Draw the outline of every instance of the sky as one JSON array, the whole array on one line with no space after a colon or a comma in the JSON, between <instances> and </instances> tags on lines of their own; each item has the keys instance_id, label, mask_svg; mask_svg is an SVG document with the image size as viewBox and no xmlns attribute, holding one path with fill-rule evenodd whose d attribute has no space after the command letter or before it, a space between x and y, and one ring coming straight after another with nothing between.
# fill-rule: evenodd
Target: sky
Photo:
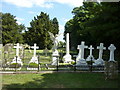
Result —
<instances>
[{"instance_id":1,"label":"sky","mask_svg":"<svg viewBox=\"0 0 120 90\"><path fill-rule=\"evenodd\" d=\"M45 13L49 14L50 19L54 19L52 18L56 17L59 23L59 31L60 29L59 33L64 33L64 29L65 23L73 17L73 14L71 13L73 9L73 8L78 7L82 5L83 0L2 0L1 4L2 8L0 11L4 13L10 13L15 16L16 16L17 22L19 24L24 24L26 28L27 27L31 26L30 25L29 23L38 15L40 15L41 12L45 12ZM58 37L59 41L63 41L63 35L62 35Z\"/></svg>"}]
</instances>

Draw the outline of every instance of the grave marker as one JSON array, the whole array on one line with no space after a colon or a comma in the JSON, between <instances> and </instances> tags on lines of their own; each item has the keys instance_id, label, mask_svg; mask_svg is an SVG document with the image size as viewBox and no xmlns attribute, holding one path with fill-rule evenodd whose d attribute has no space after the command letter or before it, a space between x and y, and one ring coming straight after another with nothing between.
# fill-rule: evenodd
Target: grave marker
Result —
<instances>
[{"instance_id":1,"label":"grave marker","mask_svg":"<svg viewBox=\"0 0 120 90\"><path fill-rule=\"evenodd\" d=\"M70 58L72 58L69 52L69 33L67 33L66 36L66 54L63 58L65 63L68 63L74 61Z\"/></svg>"},{"instance_id":2,"label":"grave marker","mask_svg":"<svg viewBox=\"0 0 120 90\"><path fill-rule=\"evenodd\" d=\"M36 49L40 48L37 46L36 47L36 43L35 42L34 46L30 47L34 49L34 53L32 58L31 61L28 63L32 63L30 62L35 63L38 64L38 59L36 55Z\"/></svg>"},{"instance_id":3,"label":"grave marker","mask_svg":"<svg viewBox=\"0 0 120 90\"><path fill-rule=\"evenodd\" d=\"M16 55L11 63L12 65L12 63L16 63L16 61L17 59L17 63L21 64L22 66L23 64L20 58L19 53L19 49L23 47L19 46L19 43L16 44L18 45L13 47L16 48Z\"/></svg>"},{"instance_id":4,"label":"grave marker","mask_svg":"<svg viewBox=\"0 0 120 90\"><path fill-rule=\"evenodd\" d=\"M84 58L84 49L89 47L87 46L85 46L85 42L82 41L80 46L79 44L77 49L79 49L79 51L78 55L76 59L77 63L76 65L87 65L87 64Z\"/></svg>"},{"instance_id":5,"label":"grave marker","mask_svg":"<svg viewBox=\"0 0 120 90\"><path fill-rule=\"evenodd\" d=\"M110 56L109 61L115 61L114 58L114 51L116 50L116 46L115 48L114 44L111 44L108 48L110 51Z\"/></svg>"},{"instance_id":6,"label":"grave marker","mask_svg":"<svg viewBox=\"0 0 120 90\"><path fill-rule=\"evenodd\" d=\"M104 60L102 59L103 51L104 50L106 50L106 47L103 46L103 43L101 43L99 44L101 45L96 48L99 49L99 57L95 62L93 65L104 65Z\"/></svg>"},{"instance_id":7,"label":"grave marker","mask_svg":"<svg viewBox=\"0 0 120 90\"><path fill-rule=\"evenodd\" d=\"M94 61L95 60L92 54L92 50L94 49L91 44L90 47L87 49L90 49L90 54L87 58L86 61L92 61L90 60Z\"/></svg>"}]
</instances>

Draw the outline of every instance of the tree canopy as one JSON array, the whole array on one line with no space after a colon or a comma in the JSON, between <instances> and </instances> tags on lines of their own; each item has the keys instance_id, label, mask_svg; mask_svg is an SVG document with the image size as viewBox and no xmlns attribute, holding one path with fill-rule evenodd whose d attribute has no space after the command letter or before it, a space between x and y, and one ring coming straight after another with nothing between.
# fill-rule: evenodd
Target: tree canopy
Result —
<instances>
[{"instance_id":1,"label":"tree canopy","mask_svg":"<svg viewBox=\"0 0 120 90\"><path fill-rule=\"evenodd\" d=\"M1 25L2 29L2 42L3 44L10 43L15 43L20 42L18 43L23 43L23 38L21 33L23 29L24 30L25 29L24 25L20 24L22 25L18 25L16 21L18 21L14 18L16 17L14 16L9 13L0 13L0 18L2 19L0 19L2 23Z\"/></svg>"},{"instance_id":2,"label":"tree canopy","mask_svg":"<svg viewBox=\"0 0 120 90\"><path fill-rule=\"evenodd\" d=\"M49 35L48 31L54 34L55 35L56 33L57 35L59 31L59 27L58 23L57 18L52 18L54 19L50 20L49 15L47 13L41 12L40 15L39 15L35 17L34 18L30 23L30 27L28 27L28 31L25 32L24 36L25 42L29 44L30 45L34 45L32 44L37 43L38 46L42 49L46 48L46 47L50 49L52 46L52 42Z\"/></svg>"},{"instance_id":3,"label":"tree canopy","mask_svg":"<svg viewBox=\"0 0 120 90\"><path fill-rule=\"evenodd\" d=\"M86 43L86 44L90 45L91 44L95 46L100 44L98 43L104 43L106 47L107 45L108 47L111 43L115 44L116 48L120 50L120 46L119 42L120 36L120 26L119 28L120 22L120 2L103 2L99 3L95 2L85 2L84 1L83 6L77 7L74 8L72 12L74 16L73 17L73 18L68 21L65 25L65 35L68 31L70 33L71 47L74 47L76 50L78 43L79 45L81 41L85 41ZM117 34L119 35L116 35Z\"/></svg>"}]
</instances>

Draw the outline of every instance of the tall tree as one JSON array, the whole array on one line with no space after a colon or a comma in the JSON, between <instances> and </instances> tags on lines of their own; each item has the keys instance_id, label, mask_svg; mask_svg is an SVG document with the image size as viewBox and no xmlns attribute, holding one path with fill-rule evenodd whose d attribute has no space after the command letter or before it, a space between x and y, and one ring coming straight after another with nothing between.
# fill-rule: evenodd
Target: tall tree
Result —
<instances>
[{"instance_id":1,"label":"tall tree","mask_svg":"<svg viewBox=\"0 0 120 90\"><path fill-rule=\"evenodd\" d=\"M24 31L24 25L20 24L22 25L18 25L16 21L18 21L14 18L16 17L10 14L11 13L7 13L3 14L5 13L0 13L2 15L0 17L2 21L2 42L3 44L10 43L15 43L20 42L18 43L23 43L23 38L21 33L23 29Z\"/></svg>"},{"instance_id":2,"label":"tall tree","mask_svg":"<svg viewBox=\"0 0 120 90\"><path fill-rule=\"evenodd\" d=\"M55 18L52 20L49 19L49 15L47 13L41 12L39 16L33 18L35 19L30 22L30 26L26 32L24 36L26 40L25 39L26 43L28 43L30 45L34 45L32 44L37 43L37 46L38 44L41 49L47 48L46 47L50 49L52 46L52 42L49 35L48 31L53 33L54 35L58 33L59 29L58 31L58 23L56 18Z\"/></svg>"},{"instance_id":3,"label":"tall tree","mask_svg":"<svg viewBox=\"0 0 120 90\"><path fill-rule=\"evenodd\" d=\"M90 2L92 3L85 2L87 3L83 3L83 6L77 7L74 8L72 12L74 16L73 15L73 19L70 19L65 25L65 35L68 31L70 33L70 37L71 41L70 39L71 47L72 47L76 49L78 44L81 44L79 43L83 40L86 41L87 40L88 41L87 44L89 44L90 38L89 41L88 40L88 38L87 38L89 34L90 33L85 32L85 29L83 28L85 28L83 24L85 22L91 18L95 17L94 16L93 13L95 12L91 12L91 10L95 10L98 5L98 3Z\"/></svg>"}]
</instances>

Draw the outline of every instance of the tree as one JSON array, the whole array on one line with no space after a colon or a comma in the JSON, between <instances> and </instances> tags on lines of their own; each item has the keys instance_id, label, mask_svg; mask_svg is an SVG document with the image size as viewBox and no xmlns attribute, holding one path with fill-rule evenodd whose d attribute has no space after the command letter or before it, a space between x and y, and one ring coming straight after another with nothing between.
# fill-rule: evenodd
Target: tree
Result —
<instances>
[{"instance_id":1,"label":"tree","mask_svg":"<svg viewBox=\"0 0 120 90\"><path fill-rule=\"evenodd\" d=\"M22 25L18 25L16 21L18 21L14 18L16 17L10 14L11 13L7 13L3 14L5 13L0 13L2 15L0 16L2 23L2 42L3 44L10 43L19 43L17 42L22 43L23 43L23 38L21 33L23 29L24 31L24 25L20 24Z\"/></svg>"},{"instance_id":2,"label":"tree","mask_svg":"<svg viewBox=\"0 0 120 90\"><path fill-rule=\"evenodd\" d=\"M58 33L59 32L58 27L58 22L56 18L55 18L52 20L49 19L49 15L46 14L48 13L41 12L39 16L33 18L35 19L30 22L30 27L28 27L28 31L26 31L24 37L26 40L25 39L26 43L30 44L28 45L33 45L34 43L38 43L37 44L41 49L48 48L50 49L52 46L52 42L49 35L48 31L54 34L54 35Z\"/></svg>"},{"instance_id":3,"label":"tree","mask_svg":"<svg viewBox=\"0 0 120 90\"><path fill-rule=\"evenodd\" d=\"M77 7L73 9L72 13L74 14L73 19L71 19L66 23L65 28L65 33L70 32L71 46L75 47L76 48L78 44L80 44L81 41L85 41L87 45L93 44L91 45L96 46L101 42L105 44L105 46L109 46L111 43L115 44L115 45L120 51L120 47L119 41L120 37L119 35L115 35L117 34L115 33L120 34L120 26L119 28L120 22L120 2L103 2L99 3L89 2L85 2L87 3L83 3L83 6Z\"/></svg>"},{"instance_id":4,"label":"tree","mask_svg":"<svg viewBox=\"0 0 120 90\"><path fill-rule=\"evenodd\" d=\"M74 8L72 12L74 16L73 15L73 19L70 19L65 25L65 34L68 33L66 32L70 33L70 38L71 48L75 48L76 49L78 44L82 43L80 42L82 41L86 41L86 40L88 41L87 44L89 44L90 40L89 36L88 38L89 34L89 33L85 31L85 28L83 23L90 19L91 18L95 17L94 16L93 13L95 13L90 11L92 10L96 10L94 9L99 10L97 9L96 8L98 4L99 3L90 2L92 3L85 2L87 3L83 3L83 6L77 7ZM64 38L65 36L64 34ZM89 37L89 41L88 40Z\"/></svg>"}]
</instances>

